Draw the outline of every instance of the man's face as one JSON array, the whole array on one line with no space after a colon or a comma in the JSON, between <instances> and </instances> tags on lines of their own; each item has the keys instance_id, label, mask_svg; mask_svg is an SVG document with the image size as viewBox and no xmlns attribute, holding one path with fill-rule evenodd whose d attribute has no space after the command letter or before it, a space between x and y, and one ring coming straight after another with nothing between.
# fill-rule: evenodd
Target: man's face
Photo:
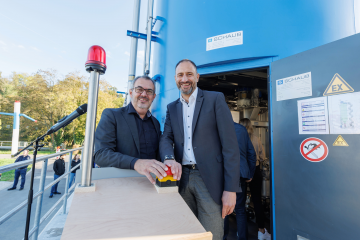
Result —
<instances>
[{"instance_id":1,"label":"man's face","mask_svg":"<svg viewBox=\"0 0 360 240\"><path fill-rule=\"evenodd\" d=\"M147 90L153 90L154 92L154 86L152 82L152 81L143 78L139 78L135 83L134 88L129 90L131 101L132 102L134 107L137 107L143 109L149 109L156 95L155 93L152 95L148 93L147 94ZM142 93L138 92L140 91L144 91Z\"/></svg>"},{"instance_id":2,"label":"man's face","mask_svg":"<svg viewBox=\"0 0 360 240\"><path fill-rule=\"evenodd\" d=\"M27 156L29 152L28 150L24 150L23 155L23 156Z\"/></svg>"},{"instance_id":3,"label":"man's face","mask_svg":"<svg viewBox=\"0 0 360 240\"><path fill-rule=\"evenodd\" d=\"M185 62L180 63L176 69L176 73L175 78L178 89L184 94L186 95L190 95L196 88L199 77L200 76L196 71L195 67L189 62L185 61Z\"/></svg>"}]
</instances>

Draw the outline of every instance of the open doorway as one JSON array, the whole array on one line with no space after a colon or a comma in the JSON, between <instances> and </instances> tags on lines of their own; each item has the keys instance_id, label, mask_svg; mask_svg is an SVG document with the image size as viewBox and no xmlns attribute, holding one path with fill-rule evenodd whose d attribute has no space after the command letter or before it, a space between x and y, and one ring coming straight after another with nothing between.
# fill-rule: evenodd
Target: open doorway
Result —
<instances>
[{"instance_id":1,"label":"open doorway","mask_svg":"<svg viewBox=\"0 0 360 240\"><path fill-rule=\"evenodd\" d=\"M271 233L271 216L270 201L271 197L270 184L270 166L269 127L268 104L268 68L259 68L257 69L250 69L238 71L226 72L205 75L201 75L198 83L198 87L205 90L222 92L225 96L226 101L231 112L234 122L239 123L241 118L246 118L250 119L254 129L254 135L259 138L265 152L265 159L260 165L260 171L262 176L261 193L261 199L265 217L265 228ZM258 239L258 226L256 223L256 218L254 206L251 196L249 185L248 186L246 206L248 222L248 239ZM230 215L230 233L227 239L229 240L236 239L236 220L235 215Z\"/></svg>"}]
</instances>

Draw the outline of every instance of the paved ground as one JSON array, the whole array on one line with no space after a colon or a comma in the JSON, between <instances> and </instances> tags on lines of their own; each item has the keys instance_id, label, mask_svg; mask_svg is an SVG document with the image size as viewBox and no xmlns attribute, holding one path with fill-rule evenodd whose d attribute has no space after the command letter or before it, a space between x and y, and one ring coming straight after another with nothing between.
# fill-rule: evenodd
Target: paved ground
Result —
<instances>
[{"instance_id":1,"label":"paved ground","mask_svg":"<svg viewBox=\"0 0 360 240\"><path fill-rule=\"evenodd\" d=\"M27 207L25 207L4 223L0 227L0 239L13 240L17 240L22 239L24 235L26 219ZM30 183L30 174L27 174L24 190L20 191L19 190L7 191L7 188L0 190L0 217L7 213L13 208L19 204L27 199ZM43 216L53 205L60 197L64 193L65 185L65 180L61 180L58 187L58 191L62 193L60 196L55 194L53 198L49 198L50 192L50 188L44 192L43 205L41 216ZM34 188L34 194L39 190L39 186L41 170L43 162L37 162L35 171ZM56 159L50 159L48 162L48 166L47 168L45 186L50 183L53 179L54 172L53 171L53 164ZM39 234L47 224L62 205L60 204L55 210L44 222L41 226ZM32 205L31 217L30 230L33 226L33 220L35 212L37 200L35 200ZM65 157L65 162L68 163L68 157L69 156ZM18 190L20 185L20 180L19 178ZM5 156L5 158L9 158L9 156ZM0 157L4 157L3 154Z\"/></svg>"}]
</instances>

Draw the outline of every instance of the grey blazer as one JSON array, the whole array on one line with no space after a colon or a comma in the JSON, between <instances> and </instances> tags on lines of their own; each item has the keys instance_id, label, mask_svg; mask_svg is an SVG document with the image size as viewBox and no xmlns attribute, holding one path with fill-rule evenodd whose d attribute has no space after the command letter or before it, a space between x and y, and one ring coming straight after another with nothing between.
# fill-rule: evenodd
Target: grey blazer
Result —
<instances>
[{"instance_id":1,"label":"grey blazer","mask_svg":"<svg viewBox=\"0 0 360 240\"><path fill-rule=\"evenodd\" d=\"M192 143L195 157L199 171L210 194L215 202L221 205L222 203L221 199L223 191L237 192L241 192L240 183L240 155L232 117L223 94L218 92L200 90L199 88L194 113L192 129L193 133ZM182 104L179 99L167 105L166 119L163 134L160 140L160 157L163 162L165 155L174 155L177 162L182 163L184 139L183 117Z\"/></svg>"},{"instance_id":2,"label":"grey blazer","mask_svg":"<svg viewBox=\"0 0 360 240\"><path fill-rule=\"evenodd\" d=\"M115 167L123 169L130 169L131 161L135 158L140 158L140 143L134 114L128 114L128 106L115 109L105 109L102 114L101 119L97 127L95 135L95 162L101 167ZM155 127L159 140L161 135L160 126L159 122L155 117L151 116L151 119ZM158 153L158 158L157 160L160 160Z\"/></svg>"}]
</instances>

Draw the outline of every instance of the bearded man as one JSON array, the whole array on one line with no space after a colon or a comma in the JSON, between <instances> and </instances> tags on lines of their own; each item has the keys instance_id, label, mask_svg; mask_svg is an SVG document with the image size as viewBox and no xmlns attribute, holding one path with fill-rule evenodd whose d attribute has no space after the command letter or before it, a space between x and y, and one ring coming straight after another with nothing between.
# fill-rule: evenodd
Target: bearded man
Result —
<instances>
[{"instance_id":1,"label":"bearded man","mask_svg":"<svg viewBox=\"0 0 360 240\"><path fill-rule=\"evenodd\" d=\"M240 155L232 117L223 93L201 90L196 86L200 76L194 61L185 59L178 62L175 68L175 82L180 91L180 98L173 102L168 104L164 129L160 142L160 154L161 158L167 166L171 166L172 171L181 176L179 188L180 194L206 230L212 232L214 240L222 240L224 231L224 218L233 212L236 201L236 192L241 192L240 183ZM165 159L166 155L174 155L174 160Z\"/></svg>"},{"instance_id":2,"label":"bearded man","mask_svg":"<svg viewBox=\"0 0 360 240\"><path fill-rule=\"evenodd\" d=\"M155 82L147 76L140 76L133 79L133 88L129 90L131 103L124 107L115 109L104 109L102 116L95 133L95 163L101 167L114 167L122 169L132 169L147 177L151 183L156 184L150 173L154 174L161 179L166 176L167 166L160 161L159 152L159 142L161 134L159 121L149 112L151 104L156 96L155 91Z\"/></svg>"}]
</instances>

